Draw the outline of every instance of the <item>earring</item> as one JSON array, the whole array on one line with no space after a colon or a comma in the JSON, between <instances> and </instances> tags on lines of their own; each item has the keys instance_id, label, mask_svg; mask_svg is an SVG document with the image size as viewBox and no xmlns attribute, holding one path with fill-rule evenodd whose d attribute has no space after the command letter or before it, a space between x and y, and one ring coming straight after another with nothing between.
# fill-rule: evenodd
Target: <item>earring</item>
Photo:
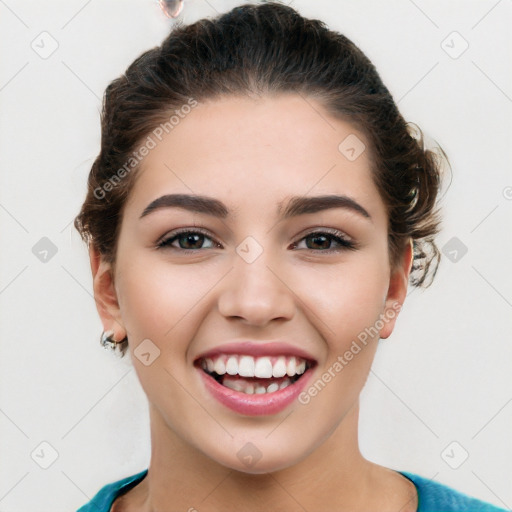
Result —
<instances>
[{"instance_id":1,"label":"earring","mask_svg":"<svg viewBox=\"0 0 512 512\"><path fill-rule=\"evenodd\" d=\"M115 351L121 351L122 347L127 341L127 336L123 340L117 341L114 340L114 330L110 330L105 332L103 332L101 336L100 342L103 347L110 350Z\"/></svg>"},{"instance_id":2,"label":"earring","mask_svg":"<svg viewBox=\"0 0 512 512\"><path fill-rule=\"evenodd\" d=\"M175 18L179 15L183 8L184 4L184 0L157 0L162 10L167 17Z\"/></svg>"}]
</instances>

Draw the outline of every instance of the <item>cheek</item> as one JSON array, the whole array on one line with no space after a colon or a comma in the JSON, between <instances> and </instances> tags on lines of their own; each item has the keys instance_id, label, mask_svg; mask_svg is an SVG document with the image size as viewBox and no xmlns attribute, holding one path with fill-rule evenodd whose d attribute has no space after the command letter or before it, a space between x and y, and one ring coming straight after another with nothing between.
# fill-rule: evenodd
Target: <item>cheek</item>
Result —
<instances>
[{"instance_id":1,"label":"cheek","mask_svg":"<svg viewBox=\"0 0 512 512\"><path fill-rule=\"evenodd\" d=\"M214 259L201 261L196 264L176 264L165 259L165 254L134 257L122 259L122 254L133 254L137 252L124 250L119 253L117 285L122 317L131 342L136 345L145 338L154 339L160 350L169 349L186 351L186 340L193 338L195 330L201 322L200 315L207 315L205 308L214 308L213 300L219 300L214 289L220 278L226 274L226 267L217 263ZM339 264L310 261L276 268L286 283L290 283L290 299L296 302L297 306L324 335L327 340L346 340L375 322L382 309L387 289L386 270L378 251L362 251L348 254ZM167 344L167 340L184 340L180 347L180 341Z\"/></svg>"},{"instance_id":2,"label":"cheek","mask_svg":"<svg viewBox=\"0 0 512 512\"><path fill-rule=\"evenodd\" d=\"M374 324L382 312L387 291L388 279L386 270L377 258L364 258L360 257L356 264L339 265L329 267L305 268L295 273L293 291L306 306L305 312L313 312L312 322L315 315L322 321L313 321L324 335L326 339L338 344L350 343L352 337L356 336L366 328Z\"/></svg>"},{"instance_id":3,"label":"cheek","mask_svg":"<svg viewBox=\"0 0 512 512\"><path fill-rule=\"evenodd\" d=\"M131 344L135 346L144 339L149 338L158 346L161 352L185 353L189 341L193 336L198 320L197 315L203 308L203 302L218 279L218 275L206 265L177 265L164 261L146 260L142 258L138 261L132 260L129 266L119 267L118 290L122 318Z\"/></svg>"}]
</instances>

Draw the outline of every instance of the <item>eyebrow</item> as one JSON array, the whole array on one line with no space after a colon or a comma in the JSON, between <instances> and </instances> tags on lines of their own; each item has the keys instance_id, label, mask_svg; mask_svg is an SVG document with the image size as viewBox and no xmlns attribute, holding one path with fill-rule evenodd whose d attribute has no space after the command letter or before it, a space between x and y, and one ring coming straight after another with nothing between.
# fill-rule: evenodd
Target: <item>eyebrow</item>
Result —
<instances>
[{"instance_id":1,"label":"eyebrow","mask_svg":"<svg viewBox=\"0 0 512 512\"><path fill-rule=\"evenodd\" d=\"M278 202L277 214L283 220L293 217L305 214L310 214L334 208L342 208L353 212L371 221L371 217L367 210L353 199L347 196L341 195L323 195L321 196L294 196L289 199L285 209L283 210L284 202ZM212 197L187 194L168 194L160 197L148 204L140 216L141 219L153 212L165 208L181 208L194 213L201 213L223 219L229 216L230 212L224 203Z\"/></svg>"}]
</instances>

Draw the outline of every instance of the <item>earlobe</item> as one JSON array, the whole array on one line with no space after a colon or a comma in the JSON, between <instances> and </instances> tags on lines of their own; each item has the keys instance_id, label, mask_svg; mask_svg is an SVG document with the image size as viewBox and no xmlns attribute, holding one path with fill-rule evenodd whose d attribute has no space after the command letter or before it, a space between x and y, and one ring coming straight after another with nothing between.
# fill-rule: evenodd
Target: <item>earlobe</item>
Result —
<instances>
[{"instance_id":1,"label":"earlobe","mask_svg":"<svg viewBox=\"0 0 512 512\"><path fill-rule=\"evenodd\" d=\"M90 262L93 279L93 287L95 303L105 331L114 330L114 340L122 340L127 334L122 322L117 294L114 284L113 271L111 264L104 260L98 250L91 244L89 248L89 252Z\"/></svg>"},{"instance_id":2,"label":"earlobe","mask_svg":"<svg viewBox=\"0 0 512 512\"><path fill-rule=\"evenodd\" d=\"M391 274L389 284L383 315L385 320L384 325L380 332L380 338L385 339L389 337L393 331L398 314L402 307L407 293L409 278L412 266L414 254L413 247L413 241L411 238L404 251L401 263Z\"/></svg>"}]
</instances>

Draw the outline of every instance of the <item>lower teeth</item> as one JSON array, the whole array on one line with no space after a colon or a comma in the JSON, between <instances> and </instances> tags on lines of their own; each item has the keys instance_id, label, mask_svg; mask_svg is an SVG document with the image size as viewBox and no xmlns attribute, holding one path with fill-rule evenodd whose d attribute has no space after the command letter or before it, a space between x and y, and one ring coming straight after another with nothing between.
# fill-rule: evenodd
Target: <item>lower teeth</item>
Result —
<instances>
[{"instance_id":1,"label":"lower teeth","mask_svg":"<svg viewBox=\"0 0 512 512\"><path fill-rule=\"evenodd\" d=\"M290 385L291 383L290 379L287 379L279 384L274 382L265 387L260 384L247 383L241 380L231 380L225 379L222 384L226 387L247 394L261 394L272 393L284 388Z\"/></svg>"},{"instance_id":2,"label":"lower teeth","mask_svg":"<svg viewBox=\"0 0 512 512\"><path fill-rule=\"evenodd\" d=\"M263 386L263 382L251 381L238 377L231 376L227 374L220 376L214 374L213 376L219 383L228 388L237 391L247 394L265 394L272 393L285 388L294 383L300 376L298 375L292 378L286 377L274 380L269 383L270 379L260 379L263 381L267 381Z\"/></svg>"}]
</instances>

